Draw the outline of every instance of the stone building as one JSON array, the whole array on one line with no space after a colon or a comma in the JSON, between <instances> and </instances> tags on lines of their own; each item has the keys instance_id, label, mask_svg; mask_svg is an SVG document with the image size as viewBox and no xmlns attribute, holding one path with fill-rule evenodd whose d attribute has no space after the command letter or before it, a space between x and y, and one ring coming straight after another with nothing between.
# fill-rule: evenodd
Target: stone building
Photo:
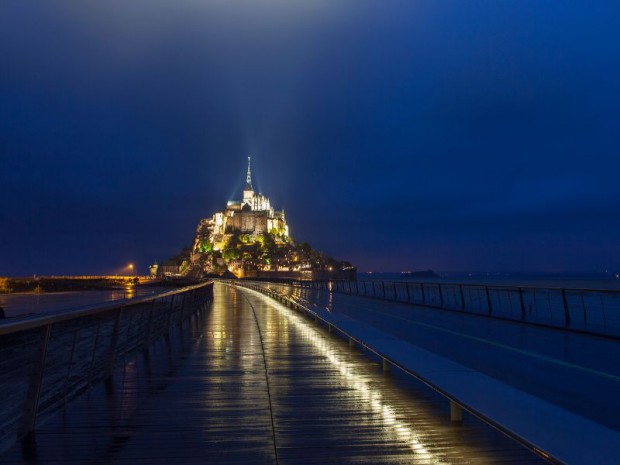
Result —
<instances>
[{"instance_id":1,"label":"stone building","mask_svg":"<svg viewBox=\"0 0 620 465\"><path fill-rule=\"evenodd\" d=\"M251 158L248 156L248 166L244 191L242 200L236 201L229 201L225 211L215 213L210 220L202 220L205 224L199 225L199 230L207 228L209 235L209 241L213 246L214 250L220 250L234 231L238 231L243 234L247 234L255 238L264 233L270 233L285 238L289 238L289 228L286 222L284 211L277 211L272 207L269 198L259 193L255 193L252 186L251 171Z\"/></svg>"},{"instance_id":2,"label":"stone building","mask_svg":"<svg viewBox=\"0 0 620 465\"><path fill-rule=\"evenodd\" d=\"M211 263L198 263L205 260L205 252L222 251L234 233L238 233L249 236L250 241L255 241L259 236L270 233L284 243L290 239L289 228L287 224L284 211L276 211L267 197L254 191L252 184L251 167L251 158L248 156L248 165L246 179L246 183L241 200L228 202L225 210L214 214L211 218L202 219L197 228L191 256L191 262L203 270L214 271L223 265L223 261L220 259Z\"/></svg>"}]
</instances>

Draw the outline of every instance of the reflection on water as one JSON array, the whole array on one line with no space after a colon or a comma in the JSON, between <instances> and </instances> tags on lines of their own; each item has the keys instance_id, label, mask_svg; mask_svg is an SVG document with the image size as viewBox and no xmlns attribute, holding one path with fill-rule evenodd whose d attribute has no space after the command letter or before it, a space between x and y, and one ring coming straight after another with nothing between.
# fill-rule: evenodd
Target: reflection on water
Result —
<instances>
[{"instance_id":1,"label":"reflection on water","mask_svg":"<svg viewBox=\"0 0 620 465\"><path fill-rule=\"evenodd\" d=\"M123 288L116 289L111 291L110 298L109 300L130 299L135 297L137 293L136 287L130 284L126 284ZM140 295L145 295L144 293Z\"/></svg>"},{"instance_id":2,"label":"reflection on water","mask_svg":"<svg viewBox=\"0 0 620 465\"><path fill-rule=\"evenodd\" d=\"M56 313L67 310L76 309L81 307L110 301L135 298L163 292L168 288L152 287L137 287L129 285L120 288L105 290L73 292L41 293L0 294L0 306L4 308L7 318L22 315L44 313Z\"/></svg>"}]
</instances>

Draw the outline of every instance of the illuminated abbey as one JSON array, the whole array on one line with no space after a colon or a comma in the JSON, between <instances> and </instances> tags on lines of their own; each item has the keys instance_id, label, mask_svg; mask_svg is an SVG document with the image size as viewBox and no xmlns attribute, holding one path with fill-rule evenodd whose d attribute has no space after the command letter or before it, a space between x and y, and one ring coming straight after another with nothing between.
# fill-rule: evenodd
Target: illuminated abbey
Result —
<instances>
[{"instance_id":1,"label":"illuminated abbey","mask_svg":"<svg viewBox=\"0 0 620 465\"><path fill-rule=\"evenodd\" d=\"M328 275L332 277L343 274L349 277L355 274L355 269L347 262L341 262L330 258L314 250L306 243L296 243L290 235L284 212L275 210L267 197L254 191L252 184L251 160L249 156L246 181L241 200L228 202L224 211L217 212L210 217L199 221L193 243L187 254L182 253L174 259L169 273L199 277L231 273L238 277L293 277L299 279L317 279Z\"/></svg>"},{"instance_id":2,"label":"illuminated abbey","mask_svg":"<svg viewBox=\"0 0 620 465\"><path fill-rule=\"evenodd\" d=\"M207 225L210 235L210 240L213 245L214 250L221 250L235 231L250 235L252 239L257 239L261 234L270 233L285 239L289 239L289 229L285 219L284 211L275 211L267 197L254 191L252 186L251 169L251 158L248 156L248 166L246 178L246 185L243 192L243 199L238 201L228 201L226 211L215 213Z\"/></svg>"}]
</instances>

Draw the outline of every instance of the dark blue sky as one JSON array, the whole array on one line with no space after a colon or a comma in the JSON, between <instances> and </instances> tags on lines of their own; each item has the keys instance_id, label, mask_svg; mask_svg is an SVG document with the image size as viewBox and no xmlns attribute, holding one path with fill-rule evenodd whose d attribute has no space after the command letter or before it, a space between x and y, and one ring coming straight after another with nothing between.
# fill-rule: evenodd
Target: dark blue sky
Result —
<instances>
[{"instance_id":1,"label":"dark blue sky","mask_svg":"<svg viewBox=\"0 0 620 465\"><path fill-rule=\"evenodd\" d=\"M488 271L620 271L620 6L614 1L479 0L475 1L230 1L175 0L21 2L8 0L0 2L0 275L114 272L133 260L144 272L149 262L164 259L191 243L198 220L222 209L228 199L240 196L247 155L253 155L255 184L279 208L284 208L294 237L336 257L353 261L362 270L422 269Z\"/></svg>"}]
</instances>

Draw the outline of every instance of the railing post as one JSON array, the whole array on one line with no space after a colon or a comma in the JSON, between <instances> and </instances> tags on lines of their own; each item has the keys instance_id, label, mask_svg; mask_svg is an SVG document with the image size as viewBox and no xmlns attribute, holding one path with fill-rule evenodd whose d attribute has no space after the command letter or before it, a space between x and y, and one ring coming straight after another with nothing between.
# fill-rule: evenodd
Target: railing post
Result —
<instances>
[{"instance_id":1,"label":"railing post","mask_svg":"<svg viewBox=\"0 0 620 465\"><path fill-rule=\"evenodd\" d=\"M191 305L191 312L190 312L193 316L196 312L197 305L197 292L198 291L195 290L191 291L191 302L190 307Z\"/></svg>"},{"instance_id":2,"label":"railing post","mask_svg":"<svg viewBox=\"0 0 620 465\"><path fill-rule=\"evenodd\" d=\"M155 302L155 300L153 300L151 305L151 309L149 313L149 316L143 342L143 350L147 350L149 347L151 339L151 336L153 317Z\"/></svg>"},{"instance_id":3,"label":"railing post","mask_svg":"<svg viewBox=\"0 0 620 465\"><path fill-rule=\"evenodd\" d=\"M422 304L425 304L426 302L426 297L424 287L424 283L420 283L421 292L422 296Z\"/></svg>"},{"instance_id":4,"label":"railing post","mask_svg":"<svg viewBox=\"0 0 620 465\"><path fill-rule=\"evenodd\" d=\"M186 307L186 293L181 293L182 300L179 318L179 323L178 323L182 331L183 327L184 319Z\"/></svg>"},{"instance_id":5,"label":"railing post","mask_svg":"<svg viewBox=\"0 0 620 465\"><path fill-rule=\"evenodd\" d=\"M394 296L394 300L397 301L398 299L397 297L396 282L393 282L393 288Z\"/></svg>"},{"instance_id":6,"label":"railing post","mask_svg":"<svg viewBox=\"0 0 620 465\"><path fill-rule=\"evenodd\" d=\"M440 307L443 308L444 306L444 302L442 290L441 283L438 283L438 288L440 300Z\"/></svg>"},{"instance_id":7,"label":"railing post","mask_svg":"<svg viewBox=\"0 0 620 465\"><path fill-rule=\"evenodd\" d=\"M569 327L571 322L569 308L567 297L565 288L561 290L562 294L563 304L565 320L565 327Z\"/></svg>"},{"instance_id":8,"label":"railing post","mask_svg":"<svg viewBox=\"0 0 620 465\"><path fill-rule=\"evenodd\" d=\"M408 282L404 283L406 284L407 300L407 302L410 302L410 293L409 284Z\"/></svg>"},{"instance_id":9,"label":"railing post","mask_svg":"<svg viewBox=\"0 0 620 465\"><path fill-rule=\"evenodd\" d=\"M521 320L525 320L525 307L523 294L523 290L520 286L518 289L520 302L521 316Z\"/></svg>"},{"instance_id":10,"label":"railing post","mask_svg":"<svg viewBox=\"0 0 620 465\"><path fill-rule=\"evenodd\" d=\"M461 299L461 309L464 310L465 310L466 305L465 304L464 292L463 285L461 284L459 284L460 295Z\"/></svg>"},{"instance_id":11,"label":"railing post","mask_svg":"<svg viewBox=\"0 0 620 465\"><path fill-rule=\"evenodd\" d=\"M96 361L97 349L99 343L101 323L101 317L98 317L98 321L95 338L91 359L89 372L88 379L88 383L89 389L92 384L93 374L95 366Z\"/></svg>"},{"instance_id":12,"label":"railing post","mask_svg":"<svg viewBox=\"0 0 620 465\"><path fill-rule=\"evenodd\" d=\"M30 378L28 390L23 410L22 416L18 432L18 436L21 440L34 432L38 407L42 384L46 358L51 332L51 323L42 328L36 360L34 362Z\"/></svg>"},{"instance_id":13,"label":"railing post","mask_svg":"<svg viewBox=\"0 0 620 465\"><path fill-rule=\"evenodd\" d=\"M462 423L462 407L454 401L450 400L450 414L451 422L455 424L459 424Z\"/></svg>"},{"instance_id":14,"label":"railing post","mask_svg":"<svg viewBox=\"0 0 620 465\"><path fill-rule=\"evenodd\" d=\"M110 379L113 375L116 359L116 350L118 342L122 312L123 307L120 307L117 311L110 344L106 366L105 378Z\"/></svg>"},{"instance_id":15,"label":"railing post","mask_svg":"<svg viewBox=\"0 0 620 465\"><path fill-rule=\"evenodd\" d=\"M489 287L485 285L485 289L488 307L488 314L491 315L493 311L493 308L490 295Z\"/></svg>"},{"instance_id":16,"label":"railing post","mask_svg":"<svg viewBox=\"0 0 620 465\"><path fill-rule=\"evenodd\" d=\"M383 281L381 281L382 286L383 298L384 300L386 297L385 282Z\"/></svg>"},{"instance_id":17,"label":"railing post","mask_svg":"<svg viewBox=\"0 0 620 465\"><path fill-rule=\"evenodd\" d=\"M79 329L76 329L74 332L72 345L66 374L65 379L63 390L63 401L66 405L66 395L69 383L69 379L71 372L72 367L75 353L75 348L76 346L78 333Z\"/></svg>"},{"instance_id":18,"label":"railing post","mask_svg":"<svg viewBox=\"0 0 620 465\"><path fill-rule=\"evenodd\" d=\"M178 311L173 318L173 326L177 327L178 333L180 336L182 343L185 339L186 335L184 325L185 319L184 321L186 307L187 303L186 302L187 298L186 297L186 292L182 292L178 295L182 298L181 300L180 307Z\"/></svg>"},{"instance_id":19,"label":"railing post","mask_svg":"<svg viewBox=\"0 0 620 465\"><path fill-rule=\"evenodd\" d=\"M173 320L173 315L174 303L175 295L172 295L171 297L169 309L168 314L168 318L166 335L169 335L170 333Z\"/></svg>"},{"instance_id":20,"label":"railing post","mask_svg":"<svg viewBox=\"0 0 620 465\"><path fill-rule=\"evenodd\" d=\"M206 309L206 305L208 298L208 288L203 288L200 293L199 296L200 314L204 313L205 309Z\"/></svg>"},{"instance_id":21,"label":"railing post","mask_svg":"<svg viewBox=\"0 0 620 465\"><path fill-rule=\"evenodd\" d=\"M201 312L201 309L203 301L202 293L203 289L199 289L194 291L195 299L195 313L197 314Z\"/></svg>"}]
</instances>

